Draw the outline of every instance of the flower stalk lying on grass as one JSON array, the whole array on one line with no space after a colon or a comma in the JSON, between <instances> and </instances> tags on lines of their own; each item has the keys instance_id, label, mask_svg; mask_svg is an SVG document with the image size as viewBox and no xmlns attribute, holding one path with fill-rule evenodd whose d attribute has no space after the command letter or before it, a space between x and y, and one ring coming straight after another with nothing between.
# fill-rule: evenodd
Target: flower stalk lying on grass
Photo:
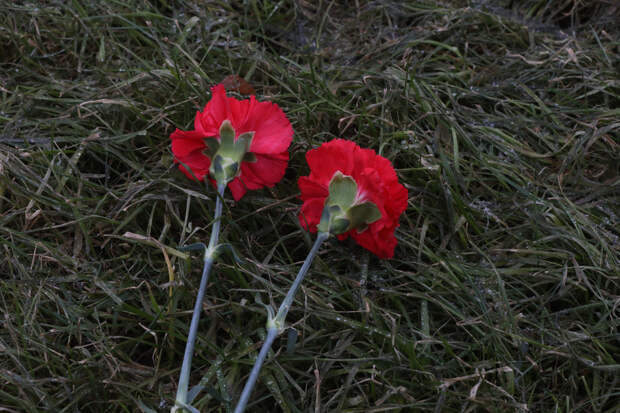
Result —
<instances>
[{"instance_id":1,"label":"flower stalk lying on grass","mask_svg":"<svg viewBox=\"0 0 620 413\"><path fill-rule=\"evenodd\" d=\"M292 140L293 131L290 123L283 112L277 105L270 102L258 102L253 95L247 100L240 101L234 98L227 98L222 84L212 88L212 98L203 111L196 114L194 131L175 130L171 135L172 149L176 163L180 163L180 168L189 178L202 181L206 177L216 185L218 193L212 230L208 247L198 243L187 248L192 250L195 245L204 247L204 260L203 271L193 313L181 370L175 405L171 411L183 410L198 412L195 408L189 405L188 394L190 370L202 304L210 271L220 246L218 243L221 220L223 196L227 185L231 191L235 200L239 200L245 193L247 189L257 189L267 186L272 186L282 178L288 161L288 148Z\"/></svg>"},{"instance_id":2,"label":"flower stalk lying on grass","mask_svg":"<svg viewBox=\"0 0 620 413\"><path fill-rule=\"evenodd\" d=\"M301 198L304 202L299 217L301 224L311 232L318 232L315 242L279 309L274 317L272 309L268 307L267 335L234 412L242 413L245 409L263 363L274 340L285 329L285 318L292 304L294 297L320 246L331 235L336 235L340 240L349 236L381 258L392 258L396 244L394 233L400 216L407 206L407 190L399 183L391 162L368 149L363 149L351 141L336 139L308 152L306 158L311 170L310 176L299 178Z\"/></svg>"}]
</instances>

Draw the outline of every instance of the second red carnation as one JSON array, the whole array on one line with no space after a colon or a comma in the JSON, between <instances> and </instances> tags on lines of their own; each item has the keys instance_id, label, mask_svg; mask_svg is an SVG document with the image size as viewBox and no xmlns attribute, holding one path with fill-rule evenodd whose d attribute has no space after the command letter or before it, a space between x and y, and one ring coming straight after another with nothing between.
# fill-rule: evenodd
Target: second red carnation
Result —
<instances>
[{"instance_id":1,"label":"second red carnation","mask_svg":"<svg viewBox=\"0 0 620 413\"><path fill-rule=\"evenodd\" d=\"M307 153L306 158L310 168L309 176L301 177L298 182L303 203L299 218L302 226L312 232L317 231L329 193L330 183L337 172L354 180L357 188L354 204L372 203L376 206L381 216L365 228L355 228L337 236L342 240L350 236L358 243L381 258L392 258L397 241L394 233L399 224L399 217L406 208L408 195L406 188L398 182L396 173L390 161L369 149L363 149L353 142L341 139L335 139Z\"/></svg>"}]
</instances>

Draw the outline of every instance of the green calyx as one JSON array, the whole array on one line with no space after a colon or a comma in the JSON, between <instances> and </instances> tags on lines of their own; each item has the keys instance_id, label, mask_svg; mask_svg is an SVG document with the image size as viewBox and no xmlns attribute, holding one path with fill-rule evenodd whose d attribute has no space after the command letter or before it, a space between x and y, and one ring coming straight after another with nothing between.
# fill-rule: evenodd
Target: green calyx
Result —
<instances>
[{"instance_id":1,"label":"green calyx","mask_svg":"<svg viewBox=\"0 0 620 413\"><path fill-rule=\"evenodd\" d=\"M257 161L255 157L249 150L252 140L254 136L254 132L247 132L240 135L235 139L236 132L229 121L225 119L220 128L220 134L219 139L211 138L205 139L206 148L204 153L212 159L211 165L209 171L211 175L217 182L226 184L239 175L242 161L251 162Z\"/></svg>"},{"instance_id":2,"label":"green calyx","mask_svg":"<svg viewBox=\"0 0 620 413\"><path fill-rule=\"evenodd\" d=\"M324 232L336 235L355 229L359 232L363 232L372 223L380 219L382 215L377 206L373 203L368 201L360 202L357 198L358 189L357 184L353 178L338 171L333 176L329 185L329 195L325 202L320 223L317 228L319 232Z\"/></svg>"}]
</instances>

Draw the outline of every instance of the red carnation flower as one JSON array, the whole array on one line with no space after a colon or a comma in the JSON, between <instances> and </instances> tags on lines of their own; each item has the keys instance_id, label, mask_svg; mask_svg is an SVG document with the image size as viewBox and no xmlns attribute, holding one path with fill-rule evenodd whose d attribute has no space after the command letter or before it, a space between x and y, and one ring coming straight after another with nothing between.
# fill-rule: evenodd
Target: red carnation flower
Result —
<instances>
[{"instance_id":1,"label":"red carnation flower","mask_svg":"<svg viewBox=\"0 0 620 413\"><path fill-rule=\"evenodd\" d=\"M353 142L341 139L336 139L306 153L306 158L310 168L310 175L301 177L298 182L303 203L299 217L302 226L312 232L322 230L326 217L333 208L339 209L337 220L342 218L344 223L334 232L341 240L351 236L359 244L382 258L392 258L397 241L394 234L400 216L406 208L408 195L406 188L400 184L390 161L369 149L362 149ZM356 219L354 209L363 210ZM339 225L337 221L332 228Z\"/></svg>"},{"instance_id":2,"label":"red carnation flower","mask_svg":"<svg viewBox=\"0 0 620 413\"><path fill-rule=\"evenodd\" d=\"M252 95L249 100L239 100L227 96L223 85L219 84L211 88L212 97L202 112L197 112L194 124L194 130L184 131L177 129L171 134L172 150L180 169L191 179L203 180L208 175L213 183L216 178L213 166L221 170L221 165L211 165L218 155L224 156L224 168L232 162L236 169L225 178L235 200L239 200L248 189L259 189L266 186L271 187L282 179L289 159L288 148L292 140L293 130L289 121L278 105L271 102L260 102ZM230 145L224 143L224 131L232 137Z\"/></svg>"}]
</instances>

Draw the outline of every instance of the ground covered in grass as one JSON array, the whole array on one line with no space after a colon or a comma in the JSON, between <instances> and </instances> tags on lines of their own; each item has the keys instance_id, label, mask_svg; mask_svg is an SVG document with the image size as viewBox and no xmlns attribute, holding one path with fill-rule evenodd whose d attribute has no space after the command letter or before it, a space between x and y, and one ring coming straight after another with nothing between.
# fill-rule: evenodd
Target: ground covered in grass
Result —
<instances>
[{"instance_id":1,"label":"ground covered in grass","mask_svg":"<svg viewBox=\"0 0 620 413\"><path fill-rule=\"evenodd\" d=\"M265 333L265 311L259 302L279 304L314 239L299 227L297 177L307 173L304 152L335 137L348 138L391 159L409 193L409 207L402 218L394 260L379 260L350 241L324 244L287 320L299 335L294 351L288 353L286 335L276 341L274 357L264 367L248 411L319 412L617 412L620 395L620 243L619 239L620 91L620 7L612 0L440 1L257 1L13 1L1 0L0 17L0 410L8 412L138 412L140 404L165 412L172 405L200 271L200 257L178 252L176 246L208 240L216 191L187 179L173 166L168 135L176 128L191 128L194 115L210 98L209 87L234 73L251 83L260 99L275 100L289 116L296 132L286 179L271 190L253 191L236 204L227 195L222 236L247 260L239 266L227 257L217 264L208 288L190 383L205 385L193 404L203 412L228 412L236 400Z\"/></svg>"}]
</instances>

